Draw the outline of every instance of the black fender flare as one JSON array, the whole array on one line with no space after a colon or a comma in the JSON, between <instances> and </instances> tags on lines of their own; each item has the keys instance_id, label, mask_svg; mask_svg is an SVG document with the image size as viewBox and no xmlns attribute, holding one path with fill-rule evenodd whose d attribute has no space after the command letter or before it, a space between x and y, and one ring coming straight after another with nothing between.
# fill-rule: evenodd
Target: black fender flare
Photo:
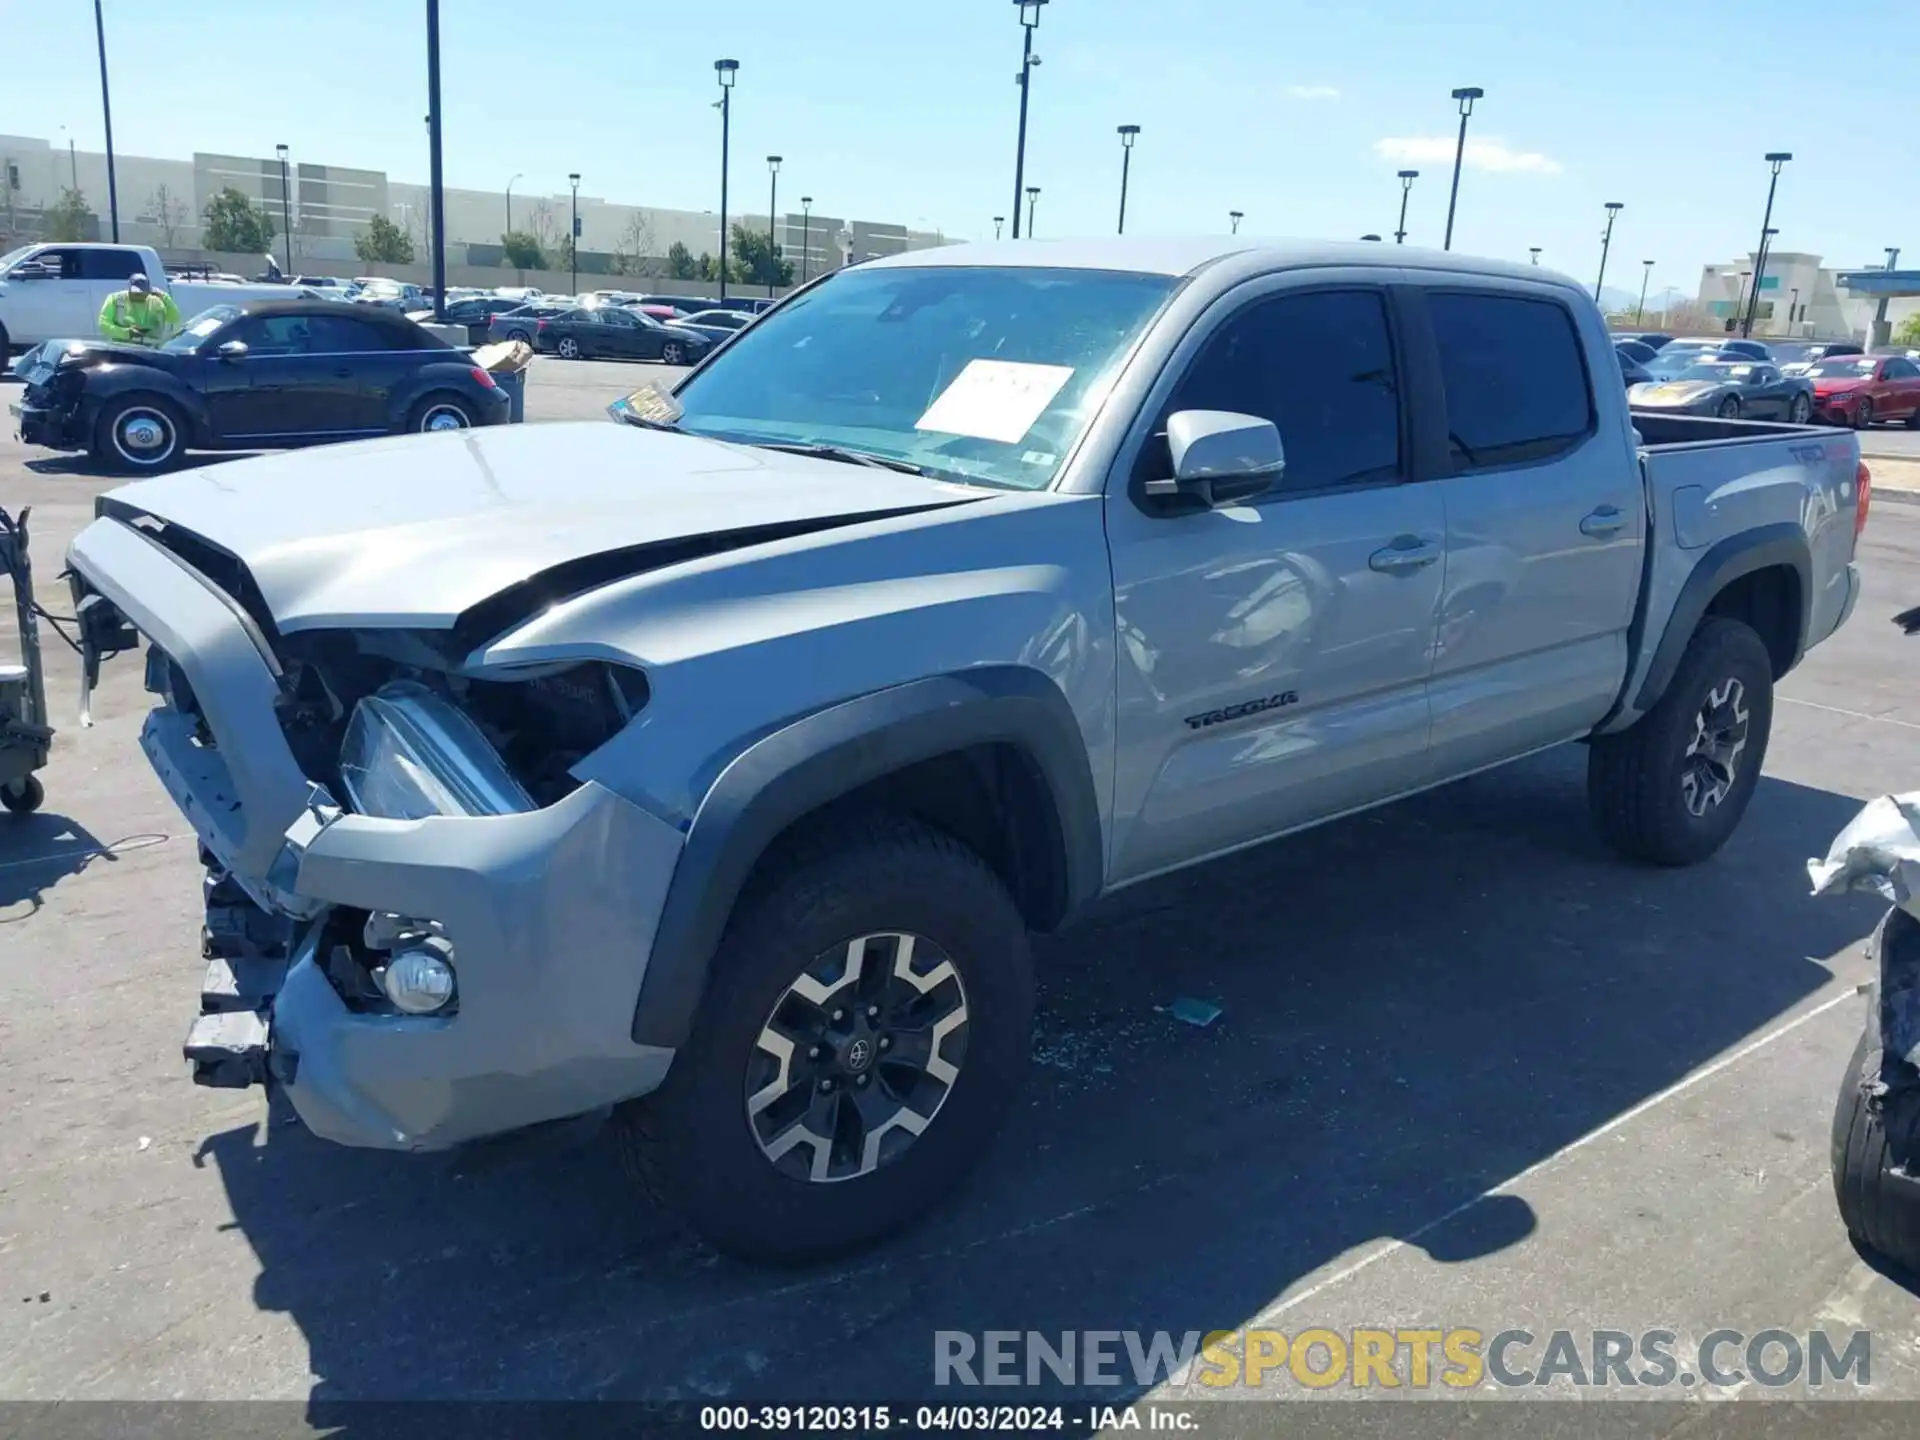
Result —
<instances>
[{"instance_id":1,"label":"black fender flare","mask_svg":"<svg viewBox=\"0 0 1920 1440\"><path fill-rule=\"evenodd\" d=\"M177 407L187 419L190 431L189 444L204 446L213 439L209 412L203 395L169 372L136 363L120 363L88 372L82 396L83 418L87 434L91 436L102 412L127 394L150 393L165 399Z\"/></svg>"},{"instance_id":2,"label":"black fender flare","mask_svg":"<svg viewBox=\"0 0 1920 1440\"><path fill-rule=\"evenodd\" d=\"M1681 588L1634 704L1642 714L1651 709L1664 694L1697 627L1712 601L1727 585L1754 571L1783 565L1792 568L1798 576L1800 609L1798 632L1788 670L1805 654L1812 602L1812 564L1808 537L1799 525L1783 521L1736 534L1717 542L1703 554Z\"/></svg>"},{"instance_id":3,"label":"black fender flare","mask_svg":"<svg viewBox=\"0 0 1920 1440\"><path fill-rule=\"evenodd\" d=\"M708 970L741 889L765 850L792 823L867 784L915 763L983 744L1008 743L1027 753L1051 795L1066 880L1062 919L1098 894L1105 877L1103 829L1086 746L1072 708L1053 680L1026 666L978 667L890 687L807 715L750 744L722 769L695 814L666 896L636 1007L631 1037L639 1044L676 1048L685 1040L706 987Z\"/></svg>"}]
</instances>

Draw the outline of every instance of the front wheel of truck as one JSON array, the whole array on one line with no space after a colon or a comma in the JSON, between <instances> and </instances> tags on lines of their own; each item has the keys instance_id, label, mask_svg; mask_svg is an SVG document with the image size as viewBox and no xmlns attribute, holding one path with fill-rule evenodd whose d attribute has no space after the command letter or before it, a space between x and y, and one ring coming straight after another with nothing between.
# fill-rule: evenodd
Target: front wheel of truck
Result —
<instances>
[{"instance_id":1,"label":"front wheel of truck","mask_svg":"<svg viewBox=\"0 0 1920 1440\"><path fill-rule=\"evenodd\" d=\"M1751 627L1726 617L1708 616L1694 633L1662 698L1626 731L1594 738L1589 747L1587 780L1590 811L1602 836L1629 858L1662 866L1690 866L1714 855L1737 827L1757 783L1770 732L1773 700L1773 668L1766 645Z\"/></svg>"},{"instance_id":2,"label":"front wheel of truck","mask_svg":"<svg viewBox=\"0 0 1920 1440\"><path fill-rule=\"evenodd\" d=\"M942 832L905 816L875 813L815 832L764 861L743 893L724 934L693 1029L658 1092L622 1110L615 1131L631 1175L717 1249L754 1261L792 1264L867 1245L923 1216L947 1199L987 1147L1021 1085L1032 1041L1033 975L1026 926L1005 886L978 855Z\"/></svg>"}]
</instances>

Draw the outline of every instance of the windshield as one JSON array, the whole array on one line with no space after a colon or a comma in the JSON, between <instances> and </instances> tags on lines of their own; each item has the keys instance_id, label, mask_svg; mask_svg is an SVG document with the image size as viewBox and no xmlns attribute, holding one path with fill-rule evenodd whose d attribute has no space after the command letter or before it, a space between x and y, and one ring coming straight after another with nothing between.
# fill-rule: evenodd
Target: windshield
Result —
<instances>
[{"instance_id":1,"label":"windshield","mask_svg":"<svg viewBox=\"0 0 1920 1440\"><path fill-rule=\"evenodd\" d=\"M984 266L848 270L746 328L676 392L684 431L735 441L830 445L906 462L944 478L1034 490L1049 485L1105 398L1122 359L1177 284L1172 277L1088 270Z\"/></svg>"},{"instance_id":2,"label":"windshield","mask_svg":"<svg viewBox=\"0 0 1920 1440\"><path fill-rule=\"evenodd\" d=\"M1866 357L1849 357L1842 359L1822 360L1811 365L1806 372L1808 376L1815 378L1833 378L1837 377L1852 378L1871 377L1879 361Z\"/></svg>"},{"instance_id":3,"label":"windshield","mask_svg":"<svg viewBox=\"0 0 1920 1440\"><path fill-rule=\"evenodd\" d=\"M242 313L236 305L218 305L201 312L193 317L182 330L158 347L164 351L174 353L194 352L211 334Z\"/></svg>"},{"instance_id":4,"label":"windshield","mask_svg":"<svg viewBox=\"0 0 1920 1440\"><path fill-rule=\"evenodd\" d=\"M1703 354L1711 353L1700 349L1685 349L1676 351L1671 346L1656 354L1645 366L1651 373L1668 379L1699 362Z\"/></svg>"},{"instance_id":5,"label":"windshield","mask_svg":"<svg viewBox=\"0 0 1920 1440\"><path fill-rule=\"evenodd\" d=\"M0 255L0 273L5 271L35 248L33 244L19 247Z\"/></svg>"},{"instance_id":6,"label":"windshield","mask_svg":"<svg viewBox=\"0 0 1920 1440\"><path fill-rule=\"evenodd\" d=\"M1742 379L1753 372L1754 367L1750 365L1738 365L1719 363L1689 365L1672 378L1683 380L1722 383Z\"/></svg>"}]
</instances>

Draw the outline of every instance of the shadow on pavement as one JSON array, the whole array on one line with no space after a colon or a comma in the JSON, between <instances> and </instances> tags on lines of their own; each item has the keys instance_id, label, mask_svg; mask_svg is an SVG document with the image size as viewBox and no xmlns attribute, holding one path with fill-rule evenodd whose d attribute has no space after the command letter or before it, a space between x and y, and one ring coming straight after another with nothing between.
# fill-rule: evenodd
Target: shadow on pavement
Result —
<instances>
[{"instance_id":1,"label":"shadow on pavement","mask_svg":"<svg viewBox=\"0 0 1920 1440\"><path fill-rule=\"evenodd\" d=\"M760 1272L707 1253L624 1189L606 1144L524 1165L352 1152L323 1145L278 1110L263 1144L251 1125L205 1142L262 1268L254 1300L297 1321L311 1349L311 1421L353 1424L353 1412L328 1402L372 1398L977 1399L931 1387L935 1330L1210 1329L1238 1326L1319 1266L1389 1237L1409 1238L1440 1263L1464 1263L1514 1245L1546 1220L1517 1197L1474 1198L1657 1092L1790 1010L1829 977L1819 962L1867 932L1878 906L1810 901L1802 863L1857 811L1857 800L1767 778L1738 837L1714 863L1688 871L1633 870L1606 853L1585 822L1583 752L1575 747L1118 895L1071 935L1041 942L1043 989L1029 1099L987 1164L954 1203L879 1251L810 1272ZM1223 1017L1199 1030L1155 1010L1180 994L1220 1004Z\"/></svg>"},{"instance_id":2,"label":"shadow on pavement","mask_svg":"<svg viewBox=\"0 0 1920 1440\"><path fill-rule=\"evenodd\" d=\"M121 474L97 463L84 453L57 452L53 455L24 462L24 469L39 475L75 475L95 477L105 476L129 483L147 477L137 474ZM196 469L256 457L260 452L191 452L173 466L173 472Z\"/></svg>"},{"instance_id":3,"label":"shadow on pavement","mask_svg":"<svg viewBox=\"0 0 1920 1440\"><path fill-rule=\"evenodd\" d=\"M74 820L55 812L42 811L27 815L0 814L0 926L25 920L42 908L44 892L95 863L113 863L115 857L91 832Z\"/></svg>"}]
</instances>

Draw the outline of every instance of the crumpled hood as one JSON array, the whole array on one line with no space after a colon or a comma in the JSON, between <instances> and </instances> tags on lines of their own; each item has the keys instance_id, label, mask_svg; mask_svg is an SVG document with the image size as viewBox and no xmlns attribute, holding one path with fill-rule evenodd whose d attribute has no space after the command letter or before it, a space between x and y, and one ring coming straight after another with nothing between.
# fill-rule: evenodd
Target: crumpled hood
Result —
<instances>
[{"instance_id":1,"label":"crumpled hood","mask_svg":"<svg viewBox=\"0 0 1920 1440\"><path fill-rule=\"evenodd\" d=\"M687 557L687 542L748 543L897 513L979 500L985 492L904 474L602 422L520 425L350 443L183 471L122 487L102 498L102 512L130 520L147 515L194 534L244 564L278 628L285 632L342 626L446 628L473 606L510 586L586 557L624 551L629 574Z\"/></svg>"}]
</instances>

